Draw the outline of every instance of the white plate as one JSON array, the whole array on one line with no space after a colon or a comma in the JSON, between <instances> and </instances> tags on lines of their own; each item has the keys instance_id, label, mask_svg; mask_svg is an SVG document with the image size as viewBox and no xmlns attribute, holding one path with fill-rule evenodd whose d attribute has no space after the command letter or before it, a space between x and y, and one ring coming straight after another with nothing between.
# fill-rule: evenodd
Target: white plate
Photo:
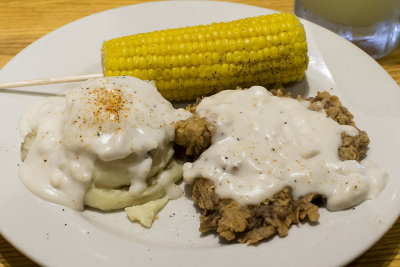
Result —
<instances>
[{"instance_id":1,"label":"white plate","mask_svg":"<svg viewBox=\"0 0 400 267\"><path fill-rule=\"evenodd\" d=\"M319 224L315 226L304 224L292 227L287 238L274 238L257 246L249 246L238 244L223 244L213 235L202 236L198 231L198 214L191 201L186 197L169 203L150 230L145 230L138 225L129 223L123 212L101 213L92 211L78 212L40 200L23 187L17 175L17 166L20 162L20 138L17 132L18 120L28 105L49 94L64 91L73 85L67 84L25 89L41 93L0 92L0 161L2 165L2 173L0 181L0 226L1 234L28 256L39 263L50 266L122 266L126 265L153 266L206 266L243 265L254 266L261 265L332 266L345 264L365 251L387 231L399 215L400 207L399 191L400 185L397 153L400 149L400 89L386 72L371 58L354 46L330 32L310 23L305 23L307 35L310 45L310 64L306 79L295 87L305 87L307 95L313 95L318 90L329 90L340 97L343 103L354 113L358 126L368 132L371 140L369 156L391 174L389 183L378 199L365 202L354 209L333 213L322 210ZM103 40L124 35L180 26L231 20L244 17L255 16L272 12L266 9L244 5L220 2L155 2L114 9L81 19L50 33L34 43L20 53L1 70L0 81L15 81L45 77L53 77L101 72L100 49Z\"/></svg>"}]
</instances>

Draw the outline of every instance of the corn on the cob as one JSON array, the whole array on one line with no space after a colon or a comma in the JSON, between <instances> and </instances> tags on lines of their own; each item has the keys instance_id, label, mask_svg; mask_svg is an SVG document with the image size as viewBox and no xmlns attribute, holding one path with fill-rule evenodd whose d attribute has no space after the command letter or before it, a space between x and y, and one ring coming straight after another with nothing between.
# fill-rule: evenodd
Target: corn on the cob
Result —
<instances>
[{"instance_id":1,"label":"corn on the cob","mask_svg":"<svg viewBox=\"0 0 400 267\"><path fill-rule=\"evenodd\" d=\"M243 19L225 23L214 23L210 25L179 28L139 34L114 39L104 42L102 50L102 62L105 76L131 75L144 80L154 80L157 87L163 96L169 100L188 100L225 89L244 88L254 85L266 86L277 83L286 83L302 79L308 64L307 49L304 28L300 22L294 15L282 13Z\"/></svg>"}]
</instances>

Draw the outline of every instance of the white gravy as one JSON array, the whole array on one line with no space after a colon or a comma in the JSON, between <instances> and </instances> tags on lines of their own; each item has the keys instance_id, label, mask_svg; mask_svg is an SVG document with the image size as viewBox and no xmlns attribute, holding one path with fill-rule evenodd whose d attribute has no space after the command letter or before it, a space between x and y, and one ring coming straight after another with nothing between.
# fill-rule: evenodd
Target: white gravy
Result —
<instances>
[{"instance_id":1,"label":"white gravy","mask_svg":"<svg viewBox=\"0 0 400 267\"><path fill-rule=\"evenodd\" d=\"M353 126L341 126L322 112L308 110L309 102L273 96L263 87L256 86L246 90L227 90L203 99L195 111L217 127L212 139L212 145L193 163L185 163L183 176L186 182L191 182L199 176L214 181L216 193L221 197L233 199L244 205L261 203L287 186L291 187L295 198L311 193L318 193L327 197L327 208L332 211L342 210L378 196L386 184L387 174L367 159L359 163L353 160L341 161L338 156L338 149L341 144L341 132L353 136L359 133Z\"/></svg>"},{"instance_id":2,"label":"white gravy","mask_svg":"<svg viewBox=\"0 0 400 267\"><path fill-rule=\"evenodd\" d=\"M83 201L86 190L90 184L95 161L99 159L105 161L110 161L124 158L133 153L135 157L129 168L131 179L130 193L135 194L144 191L147 187L146 183L152 162L152 158L148 152L155 149L162 149L164 145L174 140L174 123L179 120L185 119L191 114L181 109L175 110L169 102L163 98L153 85L132 77L114 77L89 80L77 88L66 93L65 97L50 97L30 107L20 122L20 132L23 137L30 133L35 133L36 135L29 147L29 151L19 170L20 177L25 186L35 194L44 199L70 207L77 210L82 210L84 206ZM171 184L166 177L163 181L163 185L168 188ZM174 190L166 188L167 193Z\"/></svg>"}]
</instances>

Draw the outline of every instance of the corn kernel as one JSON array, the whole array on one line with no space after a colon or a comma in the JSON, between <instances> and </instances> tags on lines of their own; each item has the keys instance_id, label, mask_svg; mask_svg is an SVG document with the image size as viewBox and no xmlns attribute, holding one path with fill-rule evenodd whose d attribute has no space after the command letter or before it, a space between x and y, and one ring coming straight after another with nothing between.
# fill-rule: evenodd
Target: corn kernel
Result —
<instances>
[{"instance_id":1,"label":"corn kernel","mask_svg":"<svg viewBox=\"0 0 400 267\"><path fill-rule=\"evenodd\" d=\"M122 70L126 69L126 61L124 57L119 57L117 61L116 61L118 65L118 68L116 69Z\"/></svg>"}]
</instances>

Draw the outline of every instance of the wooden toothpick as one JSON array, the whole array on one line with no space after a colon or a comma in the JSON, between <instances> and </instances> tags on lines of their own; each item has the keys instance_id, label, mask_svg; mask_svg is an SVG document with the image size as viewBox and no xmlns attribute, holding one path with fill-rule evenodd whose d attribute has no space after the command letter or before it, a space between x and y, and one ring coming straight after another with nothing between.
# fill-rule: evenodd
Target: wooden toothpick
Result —
<instances>
[{"instance_id":1,"label":"wooden toothpick","mask_svg":"<svg viewBox=\"0 0 400 267\"><path fill-rule=\"evenodd\" d=\"M100 78L105 76L102 74L89 74L87 75L81 75L64 77L54 78L46 78L42 79L30 80L15 82L11 82L1 83L0 81L0 89L8 89L20 87L25 87L39 85L44 85L60 83L65 83L72 82L83 81L87 80L91 78Z\"/></svg>"}]
</instances>

